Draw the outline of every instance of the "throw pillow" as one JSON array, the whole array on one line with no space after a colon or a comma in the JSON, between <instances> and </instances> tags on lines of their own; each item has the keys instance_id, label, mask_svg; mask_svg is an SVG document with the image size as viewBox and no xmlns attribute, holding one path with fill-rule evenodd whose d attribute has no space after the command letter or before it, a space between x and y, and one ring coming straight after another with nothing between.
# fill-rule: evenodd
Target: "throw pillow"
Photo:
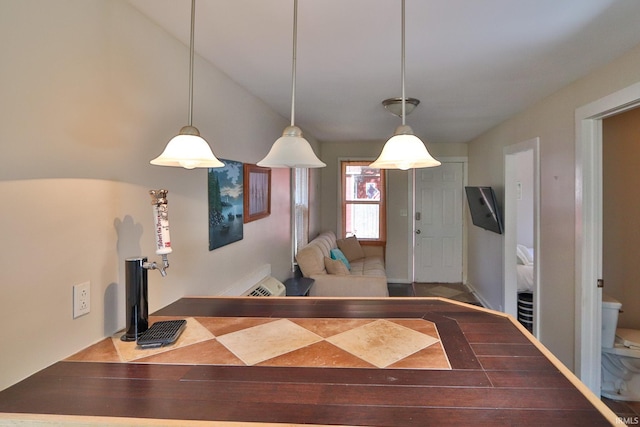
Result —
<instances>
[{"instance_id":1,"label":"throw pillow","mask_svg":"<svg viewBox=\"0 0 640 427\"><path fill-rule=\"evenodd\" d=\"M343 263L347 269L348 270L352 269L351 268L349 261L342 251L339 249L335 248L330 250L330 256L332 260L337 260ZM325 267L326 269L326 264Z\"/></svg>"},{"instance_id":2,"label":"throw pillow","mask_svg":"<svg viewBox=\"0 0 640 427\"><path fill-rule=\"evenodd\" d=\"M336 260L326 257L324 259L326 269L329 274L336 275L350 275L349 271L343 262L339 260Z\"/></svg>"},{"instance_id":3,"label":"throw pillow","mask_svg":"<svg viewBox=\"0 0 640 427\"><path fill-rule=\"evenodd\" d=\"M353 236L348 238L337 240L337 246L344 254L349 261L352 261L364 258L365 256L364 252L359 242L355 236Z\"/></svg>"}]
</instances>

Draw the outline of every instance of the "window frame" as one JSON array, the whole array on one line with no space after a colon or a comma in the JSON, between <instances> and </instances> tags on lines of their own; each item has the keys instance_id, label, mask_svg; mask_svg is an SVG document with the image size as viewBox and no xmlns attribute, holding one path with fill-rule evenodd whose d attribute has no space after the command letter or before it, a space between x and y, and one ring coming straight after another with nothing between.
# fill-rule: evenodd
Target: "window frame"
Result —
<instances>
[{"instance_id":1,"label":"window frame","mask_svg":"<svg viewBox=\"0 0 640 427\"><path fill-rule=\"evenodd\" d=\"M385 169L373 168L380 170L380 200L346 200L346 193L345 189L346 181L346 172L347 166L368 166L373 160L364 160L340 159L340 176L339 180L340 184L340 215L341 219L340 230L340 238L347 238L346 221L346 208L348 204L375 205L379 205L379 236L377 239L357 237L361 244L370 245L386 245L387 229L386 216L387 180Z\"/></svg>"},{"instance_id":2,"label":"window frame","mask_svg":"<svg viewBox=\"0 0 640 427\"><path fill-rule=\"evenodd\" d=\"M311 176L309 168L293 168L291 173L292 175L292 184L293 188L292 195L293 237L292 235L293 245L293 252L294 254L309 242L310 212L309 213ZM301 213L302 217L299 216Z\"/></svg>"}]
</instances>

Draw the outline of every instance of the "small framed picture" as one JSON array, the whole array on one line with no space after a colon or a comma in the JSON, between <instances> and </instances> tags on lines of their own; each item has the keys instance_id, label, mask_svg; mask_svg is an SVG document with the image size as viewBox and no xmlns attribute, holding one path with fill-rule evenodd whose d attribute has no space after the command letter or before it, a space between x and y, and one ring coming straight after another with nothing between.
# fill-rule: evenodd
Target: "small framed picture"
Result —
<instances>
[{"instance_id":1,"label":"small framed picture","mask_svg":"<svg viewBox=\"0 0 640 427\"><path fill-rule=\"evenodd\" d=\"M244 223L246 223L266 217L270 215L271 200L271 169L260 167L254 164L244 164Z\"/></svg>"}]
</instances>

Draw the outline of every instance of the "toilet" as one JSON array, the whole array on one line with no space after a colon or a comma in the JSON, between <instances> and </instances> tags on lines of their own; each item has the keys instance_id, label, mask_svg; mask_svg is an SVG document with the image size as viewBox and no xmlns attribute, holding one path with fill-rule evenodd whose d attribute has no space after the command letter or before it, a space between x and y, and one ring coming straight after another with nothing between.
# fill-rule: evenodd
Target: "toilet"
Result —
<instances>
[{"instance_id":1,"label":"toilet","mask_svg":"<svg viewBox=\"0 0 640 427\"><path fill-rule=\"evenodd\" d=\"M640 330L617 328L618 316L622 305L618 300L603 294L602 307L602 370L601 395L614 400L629 401L640 401Z\"/></svg>"}]
</instances>

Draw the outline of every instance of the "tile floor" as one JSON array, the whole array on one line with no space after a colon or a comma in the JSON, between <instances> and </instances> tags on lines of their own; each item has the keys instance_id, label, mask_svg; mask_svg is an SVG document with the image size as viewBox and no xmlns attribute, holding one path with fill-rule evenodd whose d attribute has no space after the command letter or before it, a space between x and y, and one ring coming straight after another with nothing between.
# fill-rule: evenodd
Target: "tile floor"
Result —
<instances>
[{"instance_id":1,"label":"tile floor","mask_svg":"<svg viewBox=\"0 0 640 427\"><path fill-rule=\"evenodd\" d=\"M435 324L423 319L349 319L311 318L276 319L272 318L197 318L189 317L184 331L175 344L160 348L142 349L133 342L122 342L117 334L70 357L68 361L161 363L251 366L344 367L379 368L452 369ZM151 317L150 321L171 320L164 317Z\"/></svg>"}]
</instances>

